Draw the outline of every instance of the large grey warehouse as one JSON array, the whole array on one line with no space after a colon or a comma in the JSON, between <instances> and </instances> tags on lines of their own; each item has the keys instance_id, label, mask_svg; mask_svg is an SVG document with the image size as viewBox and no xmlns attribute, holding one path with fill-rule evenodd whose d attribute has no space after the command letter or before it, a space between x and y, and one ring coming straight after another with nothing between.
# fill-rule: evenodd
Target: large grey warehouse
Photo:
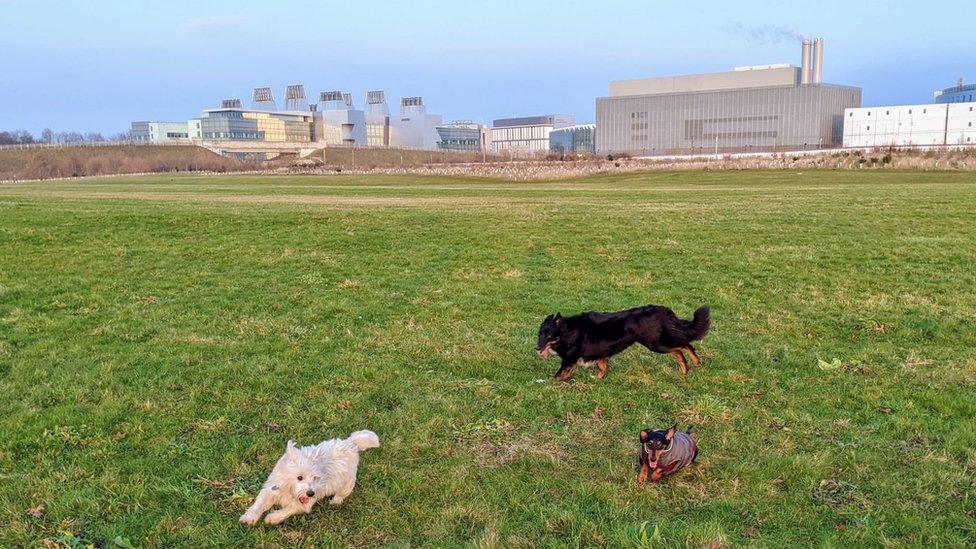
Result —
<instances>
[{"instance_id":1,"label":"large grey warehouse","mask_svg":"<svg viewBox=\"0 0 976 549\"><path fill-rule=\"evenodd\" d=\"M786 64L736 68L730 72L617 81L610 83L610 97L598 98L596 102L597 150L599 154L629 154L643 156L796 150L842 146L844 109L861 107L861 88L822 83L823 40L803 42L801 68Z\"/></svg>"}]
</instances>

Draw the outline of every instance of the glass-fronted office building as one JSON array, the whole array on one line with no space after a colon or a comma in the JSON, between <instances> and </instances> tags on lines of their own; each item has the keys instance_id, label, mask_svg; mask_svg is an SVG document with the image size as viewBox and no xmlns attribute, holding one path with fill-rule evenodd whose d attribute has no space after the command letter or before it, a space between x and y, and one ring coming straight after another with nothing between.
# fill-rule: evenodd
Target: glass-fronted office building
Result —
<instances>
[{"instance_id":1,"label":"glass-fronted office building","mask_svg":"<svg viewBox=\"0 0 976 549\"><path fill-rule=\"evenodd\" d=\"M584 125L578 125L552 130L549 134L549 147L550 151L560 154L585 154L594 155L596 152L596 124L586 124Z\"/></svg>"},{"instance_id":2,"label":"glass-fronted office building","mask_svg":"<svg viewBox=\"0 0 976 549\"><path fill-rule=\"evenodd\" d=\"M935 101L940 104L976 102L976 84L965 85L961 82L956 86L944 89L935 93Z\"/></svg>"},{"instance_id":3,"label":"glass-fronted office building","mask_svg":"<svg viewBox=\"0 0 976 549\"><path fill-rule=\"evenodd\" d=\"M206 110L200 119L202 138L210 140L241 140L279 142L310 142L316 140L313 113L264 111L231 108Z\"/></svg>"},{"instance_id":4,"label":"glass-fronted office building","mask_svg":"<svg viewBox=\"0 0 976 549\"><path fill-rule=\"evenodd\" d=\"M438 148L446 150L469 151L480 151L484 149L484 142L486 135L485 129L482 125L471 122L456 121L436 128L440 138L438 144Z\"/></svg>"}]
</instances>

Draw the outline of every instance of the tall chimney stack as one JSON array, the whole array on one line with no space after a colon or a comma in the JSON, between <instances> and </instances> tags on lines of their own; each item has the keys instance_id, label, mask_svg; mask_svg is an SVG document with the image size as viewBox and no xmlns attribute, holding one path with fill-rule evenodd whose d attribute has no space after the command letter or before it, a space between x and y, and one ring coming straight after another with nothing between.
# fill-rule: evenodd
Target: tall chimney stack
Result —
<instances>
[{"instance_id":1,"label":"tall chimney stack","mask_svg":"<svg viewBox=\"0 0 976 549\"><path fill-rule=\"evenodd\" d=\"M800 78L800 84L809 84L811 75L812 47L811 40L805 38L802 43L801 69Z\"/></svg>"},{"instance_id":2,"label":"tall chimney stack","mask_svg":"<svg viewBox=\"0 0 976 549\"><path fill-rule=\"evenodd\" d=\"M822 84L823 62L823 50L824 42L823 38L819 38L814 42L813 49L813 70L812 83L817 84Z\"/></svg>"}]
</instances>

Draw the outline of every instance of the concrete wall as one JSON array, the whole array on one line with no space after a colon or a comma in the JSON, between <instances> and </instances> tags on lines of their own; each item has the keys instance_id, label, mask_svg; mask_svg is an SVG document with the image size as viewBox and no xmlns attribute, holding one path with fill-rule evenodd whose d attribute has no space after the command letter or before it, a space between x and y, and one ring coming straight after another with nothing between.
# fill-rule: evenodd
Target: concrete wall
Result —
<instances>
[{"instance_id":1,"label":"concrete wall","mask_svg":"<svg viewBox=\"0 0 976 549\"><path fill-rule=\"evenodd\" d=\"M930 146L951 145L976 145L976 102L970 103L931 104L875 107L846 109L844 117L844 147L852 147Z\"/></svg>"},{"instance_id":2,"label":"concrete wall","mask_svg":"<svg viewBox=\"0 0 976 549\"><path fill-rule=\"evenodd\" d=\"M423 113L410 113L412 114L391 115L390 120L390 146L401 148L434 150L438 148L439 136L436 128L442 124L442 116Z\"/></svg>"},{"instance_id":3,"label":"concrete wall","mask_svg":"<svg viewBox=\"0 0 976 549\"><path fill-rule=\"evenodd\" d=\"M316 123L316 141L327 145L346 146L367 146L367 134L365 113L361 110L349 109L320 110L316 115L316 119L321 119L321 127Z\"/></svg>"},{"instance_id":4,"label":"concrete wall","mask_svg":"<svg viewBox=\"0 0 976 549\"><path fill-rule=\"evenodd\" d=\"M758 87L785 86L800 84L800 68L788 66L755 70L740 70L696 75L672 76L614 81L610 83L610 97L616 97L655 94L669 94Z\"/></svg>"}]
</instances>

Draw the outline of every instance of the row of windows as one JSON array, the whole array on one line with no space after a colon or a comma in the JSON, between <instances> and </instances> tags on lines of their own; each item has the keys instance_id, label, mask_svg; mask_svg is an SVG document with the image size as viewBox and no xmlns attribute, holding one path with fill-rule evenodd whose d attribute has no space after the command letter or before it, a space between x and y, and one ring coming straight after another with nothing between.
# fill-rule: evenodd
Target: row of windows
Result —
<instances>
[{"instance_id":1,"label":"row of windows","mask_svg":"<svg viewBox=\"0 0 976 549\"><path fill-rule=\"evenodd\" d=\"M631 114L631 118L634 119L644 119L648 118L648 114L645 110L644 112L632 112Z\"/></svg>"}]
</instances>

